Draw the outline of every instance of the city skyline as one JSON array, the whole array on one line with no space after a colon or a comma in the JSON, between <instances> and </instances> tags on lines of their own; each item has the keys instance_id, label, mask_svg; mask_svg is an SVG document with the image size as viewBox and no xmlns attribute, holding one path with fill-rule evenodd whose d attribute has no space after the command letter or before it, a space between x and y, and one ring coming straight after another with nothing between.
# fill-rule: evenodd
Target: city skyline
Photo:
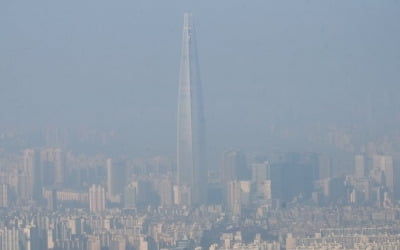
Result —
<instances>
[{"instance_id":1,"label":"city skyline","mask_svg":"<svg viewBox=\"0 0 400 250\"><path fill-rule=\"evenodd\" d=\"M0 40L0 250L230 250L399 249L400 239L400 73L400 14L400 2L365 0L337 1L273 1L213 0L125 1L116 3L104 0L73 1L0 1L0 26L3 36Z\"/></svg>"}]
</instances>

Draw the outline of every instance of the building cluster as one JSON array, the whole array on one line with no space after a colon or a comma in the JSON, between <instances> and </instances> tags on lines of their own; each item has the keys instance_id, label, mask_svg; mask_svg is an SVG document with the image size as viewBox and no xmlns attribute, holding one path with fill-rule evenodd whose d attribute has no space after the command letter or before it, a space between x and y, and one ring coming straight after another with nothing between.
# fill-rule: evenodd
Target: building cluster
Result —
<instances>
[{"instance_id":1,"label":"building cluster","mask_svg":"<svg viewBox=\"0 0 400 250\"><path fill-rule=\"evenodd\" d=\"M350 202L356 204L374 203L379 206L391 206L393 202L400 200L400 190L398 187L400 179L400 172L394 162L392 156L386 155L372 154L374 155L355 155L355 164L354 175L350 178L347 181L350 187Z\"/></svg>"},{"instance_id":2,"label":"building cluster","mask_svg":"<svg viewBox=\"0 0 400 250\"><path fill-rule=\"evenodd\" d=\"M335 204L359 206L368 205L383 207L394 207L399 200L400 186L400 172L396 161L389 155L356 155L349 164L354 166L351 172L335 174L332 170L332 158L314 153L288 153L266 159L248 159L245 154L238 150L231 150L223 153L220 168L209 174L209 181L202 184L208 191L208 200L199 205L213 204L222 206L225 212L235 217L256 211L261 215L265 209L284 207L296 202L310 202L320 206L327 206ZM60 207L75 207L88 208L92 212L103 212L106 208L141 209L149 206L166 208L177 207L190 207L191 194L190 187L179 185L175 168L166 159L144 163L145 167L126 160L115 161L111 158L99 157L95 159L81 158L58 148L46 148L44 149L25 149L21 157L12 164L2 166L0 170L0 206L4 208L32 204L53 209Z\"/></svg>"},{"instance_id":3,"label":"building cluster","mask_svg":"<svg viewBox=\"0 0 400 250\"><path fill-rule=\"evenodd\" d=\"M319 206L341 205L391 207L400 201L400 165L389 155L374 154L368 155L355 155L353 160L348 160L346 164L350 167L350 171L344 172L334 172L338 165L331 156L312 153L296 153L282 154L267 161L262 160L247 162L244 154L237 150L224 152L223 156L219 182L227 210L234 215L238 215L252 208L261 211L267 207L280 207L302 201L309 201Z\"/></svg>"},{"instance_id":4,"label":"building cluster","mask_svg":"<svg viewBox=\"0 0 400 250\"><path fill-rule=\"evenodd\" d=\"M324 229L317 233L312 237L300 237L296 238L289 234L287 235L286 242L286 250L295 250L334 249L352 249L357 250L366 249L389 250L396 250L400 249L400 233L399 228L377 227L372 228L342 228Z\"/></svg>"},{"instance_id":5,"label":"building cluster","mask_svg":"<svg viewBox=\"0 0 400 250\"><path fill-rule=\"evenodd\" d=\"M135 219L127 217L121 218L121 222L112 217L99 218L87 216L58 216L52 215L42 216L38 215L32 216L20 215L1 222L4 224L0 232L0 241L1 249L13 250L26 249L36 250L43 249L87 249L91 250L98 249L111 249L115 250L124 249L148 249L148 247L144 248L143 245L147 244L146 238L138 231L141 227L140 223ZM119 223L125 227L118 227L113 223Z\"/></svg>"},{"instance_id":6,"label":"building cluster","mask_svg":"<svg viewBox=\"0 0 400 250\"><path fill-rule=\"evenodd\" d=\"M212 244L209 248L209 250L232 250L236 249L249 250L281 250L281 244L277 241L267 241L262 239L260 234L256 234L253 241L246 243L243 240L242 233L239 231L235 233L223 233L220 238L220 242Z\"/></svg>"},{"instance_id":7,"label":"building cluster","mask_svg":"<svg viewBox=\"0 0 400 250\"><path fill-rule=\"evenodd\" d=\"M160 157L144 160L116 160L102 156L89 157L70 153L57 148L26 149L17 157L11 157L7 161L2 159L0 179L0 203L1 211L0 238L3 249L181 249L185 248L193 249L206 246L211 249L277 249L286 247L288 242L295 242L294 249L345 247L339 238L351 238L319 232L321 228L358 226L393 225L398 223L399 216L397 195L398 185L396 162L388 155L356 155L349 164L354 166L350 173L336 175L332 169L334 164L330 157L313 153L286 153L267 157L246 155L239 150L230 150L223 153L220 167L214 172L210 171L208 183L204 184L208 191L208 202L200 206L188 205L187 200L182 202L182 186L177 185L175 169L168 159ZM378 234L367 236L352 235L353 248L378 245L396 245L395 237ZM252 234L250 238L243 227L264 230L267 234ZM215 232L215 237L208 232Z\"/></svg>"},{"instance_id":8,"label":"building cluster","mask_svg":"<svg viewBox=\"0 0 400 250\"><path fill-rule=\"evenodd\" d=\"M65 161L64 154L60 148L46 148L40 150L28 149L24 150L21 161L17 160L14 164L4 166L0 171L0 196L0 207L8 207L11 200L16 204L19 204L42 199L44 188L52 188L63 187L67 180L66 178Z\"/></svg>"},{"instance_id":9,"label":"building cluster","mask_svg":"<svg viewBox=\"0 0 400 250\"><path fill-rule=\"evenodd\" d=\"M36 250L43 249L76 250L98 250L102 249L113 250L123 250L138 249L142 250L157 249L170 250L201 249L202 241L206 240L204 234L213 227L214 223L222 222L223 213L219 207L203 207L198 209L190 211L186 209L161 209L138 212L130 210L111 209L101 213L93 213L80 209L70 209L62 211L52 212L45 210L38 210L34 208L27 208L10 211L1 211L0 232L0 249L15 250L23 250L27 249ZM270 246L257 234L251 246ZM232 243L232 247L239 244L245 246L245 241L236 237ZM223 247L219 245L225 236L221 233L221 241L216 240L212 247Z\"/></svg>"},{"instance_id":10,"label":"building cluster","mask_svg":"<svg viewBox=\"0 0 400 250\"><path fill-rule=\"evenodd\" d=\"M275 250L286 249L397 249L400 237L400 218L398 210L377 208L371 209L346 207L342 208L296 207L269 211L264 217L243 217L238 220L232 219L223 212L221 206L210 206L194 209L150 209L143 211L109 209L101 213L92 213L84 209L68 209L52 212L47 210L30 207L21 208L17 210L1 210L0 231L0 249L21 250L29 249L34 250L44 249L77 250L129 250L133 249L148 250L161 250L208 249L212 250L233 249Z\"/></svg>"}]
</instances>

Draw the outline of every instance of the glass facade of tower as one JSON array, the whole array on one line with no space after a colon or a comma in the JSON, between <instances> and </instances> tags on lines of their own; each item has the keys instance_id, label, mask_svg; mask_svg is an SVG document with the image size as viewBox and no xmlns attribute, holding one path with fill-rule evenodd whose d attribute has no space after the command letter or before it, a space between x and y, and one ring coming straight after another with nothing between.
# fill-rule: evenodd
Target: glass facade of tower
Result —
<instances>
[{"instance_id":1,"label":"glass facade of tower","mask_svg":"<svg viewBox=\"0 0 400 250\"><path fill-rule=\"evenodd\" d=\"M194 32L194 28L191 22L191 14L185 13L184 18L182 53L180 72L178 104L177 152L178 185L187 187L190 191L190 205L198 205L206 203L207 179L207 170L205 162L205 146L204 123L204 118L201 92L201 87L196 50Z\"/></svg>"}]
</instances>

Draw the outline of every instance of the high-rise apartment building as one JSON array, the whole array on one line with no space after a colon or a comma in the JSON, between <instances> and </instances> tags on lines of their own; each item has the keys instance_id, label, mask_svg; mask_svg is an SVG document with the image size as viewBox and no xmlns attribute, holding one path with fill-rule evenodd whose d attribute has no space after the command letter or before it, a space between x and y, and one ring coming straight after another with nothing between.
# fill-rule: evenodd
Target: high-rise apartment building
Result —
<instances>
[{"instance_id":1,"label":"high-rise apartment building","mask_svg":"<svg viewBox=\"0 0 400 250\"><path fill-rule=\"evenodd\" d=\"M101 212L105 210L105 192L104 188L100 185L92 185L89 190L89 206L90 212L96 213Z\"/></svg>"},{"instance_id":2,"label":"high-rise apartment building","mask_svg":"<svg viewBox=\"0 0 400 250\"><path fill-rule=\"evenodd\" d=\"M40 244L38 228L32 225L27 225L22 231L22 238L20 243L22 243L22 249L36 250L40 250Z\"/></svg>"},{"instance_id":3,"label":"high-rise apartment building","mask_svg":"<svg viewBox=\"0 0 400 250\"><path fill-rule=\"evenodd\" d=\"M23 155L23 166L22 173L18 177L18 189L19 197L24 200L29 200L36 199L40 198L41 190L42 184L41 186L40 169L40 165L39 156L37 152L33 149L25 149Z\"/></svg>"},{"instance_id":4,"label":"high-rise apartment building","mask_svg":"<svg viewBox=\"0 0 400 250\"><path fill-rule=\"evenodd\" d=\"M392 156L386 155L373 155L372 158L372 167L371 172L372 178L376 180L377 182L378 183L383 185L387 187L392 194L394 191L394 176L393 161Z\"/></svg>"},{"instance_id":5,"label":"high-rise apartment building","mask_svg":"<svg viewBox=\"0 0 400 250\"><path fill-rule=\"evenodd\" d=\"M263 162L265 163L253 163L251 167L252 169L252 181L256 189L257 191L261 185L262 186L264 181L268 179L270 179L269 168L269 163L267 162Z\"/></svg>"},{"instance_id":6,"label":"high-rise apartment building","mask_svg":"<svg viewBox=\"0 0 400 250\"><path fill-rule=\"evenodd\" d=\"M173 190L174 204L182 206L188 206L192 203L191 190L188 186L184 185L174 185L173 188Z\"/></svg>"},{"instance_id":7,"label":"high-rise apartment building","mask_svg":"<svg viewBox=\"0 0 400 250\"><path fill-rule=\"evenodd\" d=\"M206 203L207 183L207 167L205 161L205 146L204 123L200 80L198 66L193 25L191 21L191 14L185 13L184 16L182 54L180 70L179 90L178 99L177 156L177 179L179 190L190 190L191 204L180 204L183 205L200 205Z\"/></svg>"},{"instance_id":8,"label":"high-rise apartment building","mask_svg":"<svg viewBox=\"0 0 400 250\"><path fill-rule=\"evenodd\" d=\"M132 209L137 207L138 186L138 182L136 181L128 184L124 189L124 193L123 197L124 197L123 207L125 208Z\"/></svg>"},{"instance_id":9,"label":"high-rise apartment building","mask_svg":"<svg viewBox=\"0 0 400 250\"><path fill-rule=\"evenodd\" d=\"M89 236L87 240L87 249L90 250L100 250L101 248L101 244L99 236Z\"/></svg>"},{"instance_id":10,"label":"high-rise apartment building","mask_svg":"<svg viewBox=\"0 0 400 250\"><path fill-rule=\"evenodd\" d=\"M331 157L325 154L322 154L318 156L318 174L317 179L321 179L330 178L332 174L332 161Z\"/></svg>"},{"instance_id":11,"label":"high-rise apartment building","mask_svg":"<svg viewBox=\"0 0 400 250\"><path fill-rule=\"evenodd\" d=\"M0 208L7 208L8 206L8 199L9 201L8 195L8 191L9 189L7 184L0 184Z\"/></svg>"},{"instance_id":12,"label":"high-rise apartment building","mask_svg":"<svg viewBox=\"0 0 400 250\"><path fill-rule=\"evenodd\" d=\"M19 239L20 231L14 228L10 229L9 229L5 227L0 229L0 249L15 250L19 250L20 248L19 243Z\"/></svg>"},{"instance_id":13,"label":"high-rise apartment building","mask_svg":"<svg viewBox=\"0 0 400 250\"><path fill-rule=\"evenodd\" d=\"M106 167L107 179L107 198L112 202L120 202L121 200L121 194L123 193L125 185L125 173L125 167L121 164L114 164L113 160L111 158L107 159Z\"/></svg>"},{"instance_id":14,"label":"high-rise apartment building","mask_svg":"<svg viewBox=\"0 0 400 250\"><path fill-rule=\"evenodd\" d=\"M160 198L160 205L163 207L169 207L173 205L173 186L171 181L169 177L166 176L159 180L157 187L157 191Z\"/></svg>"},{"instance_id":15,"label":"high-rise apartment building","mask_svg":"<svg viewBox=\"0 0 400 250\"><path fill-rule=\"evenodd\" d=\"M354 173L356 178L362 178L366 177L366 167L365 160L363 155L355 155L354 163L355 161L354 168Z\"/></svg>"},{"instance_id":16,"label":"high-rise apartment building","mask_svg":"<svg viewBox=\"0 0 400 250\"><path fill-rule=\"evenodd\" d=\"M223 153L221 170L221 174L222 182L225 184L231 181L236 180L244 180L249 179L249 171L246 165L246 159L244 154L239 150L228 150Z\"/></svg>"},{"instance_id":17,"label":"high-rise apartment building","mask_svg":"<svg viewBox=\"0 0 400 250\"><path fill-rule=\"evenodd\" d=\"M247 207L250 203L251 183L250 181L232 181L228 183L228 194L227 201L228 209L232 214L233 215L240 215L243 207Z\"/></svg>"},{"instance_id":18,"label":"high-rise apartment building","mask_svg":"<svg viewBox=\"0 0 400 250\"><path fill-rule=\"evenodd\" d=\"M47 148L41 151L41 177L43 181L43 185L48 186L60 186L64 184L66 172L64 155L63 151L59 148Z\"/></svg>"},{"instance_id":19,"label":"high-rise apartment building","mask_svg":"<svg viewBox=\"0 0 400 250\"><path fill-rule=\"evenodd\" d=\"M251 165L252 171L252 181L253 193L257 199L266 200L270 200L272 195L271 186L270 166L269 162L266 161L262 163L254 163Z\"/></svg>"},{"instance_id":20,"label":"high-rise apartment building","mask_svg":"<svg viewBox=\"0 0 400 250\"><path fill-rule=\"evenodd\" d=\"M112 250L126 250L126 241L125 237L121 236L114 236L111 240L109 249Z\"/></svg>"}]
</instances>

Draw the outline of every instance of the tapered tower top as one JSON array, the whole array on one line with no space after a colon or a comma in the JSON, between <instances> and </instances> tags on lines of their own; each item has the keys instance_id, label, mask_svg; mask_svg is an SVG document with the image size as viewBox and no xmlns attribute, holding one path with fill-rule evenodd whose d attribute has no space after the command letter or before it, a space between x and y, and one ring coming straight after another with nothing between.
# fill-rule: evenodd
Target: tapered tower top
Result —
<instances>
[{"instance_id":1,"label":"tapered tower top","mask_svg":"<svg viewBox=\"0 0 400 250\"><path fill-rule=\"evenodd\" d=\"M184 29L189 29L190 31L191 27L191 20L192 14L190 13L184 13Z\"/></svg>"}]
</instances>

